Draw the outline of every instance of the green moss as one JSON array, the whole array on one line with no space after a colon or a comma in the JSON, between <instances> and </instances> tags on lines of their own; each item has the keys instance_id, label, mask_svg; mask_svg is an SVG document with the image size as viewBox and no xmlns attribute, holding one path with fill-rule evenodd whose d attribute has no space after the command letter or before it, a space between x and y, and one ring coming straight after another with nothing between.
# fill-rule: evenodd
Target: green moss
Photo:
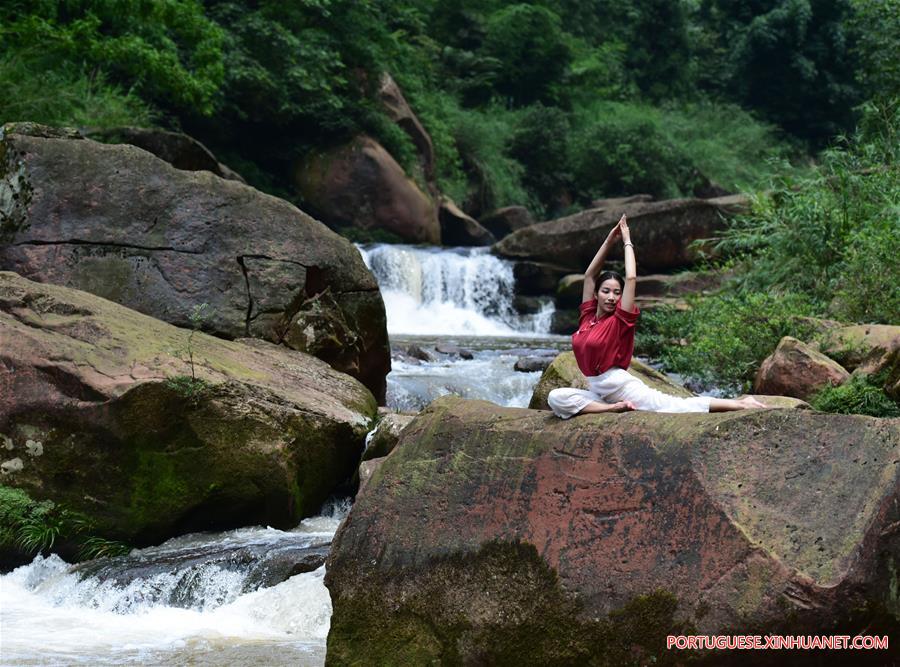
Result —
<instances>
[{"instance_id":1,"label":"green moss","mask_svg":"<svg viewBox=\"0 0 900 667\"><path fill-rule=\"evenodd\" d=\"M165 452L141 450L137 451L138 463L132 474L131 503L128 510L137 526L156 523L158 514L169 514L192 504L196 501L195 495L177 458Z\"/></svg>"},{"instance_id":2,"label":"green moss","mask_svg":"<svg viewBox=\"0 0 900 667\"><path fill-rule=\"evenodd\" d=\"M456 554L421 565L401 576L366 571L366 586L356 589L352 596L341 594L342 584L332 593L335 610L328 642L328 662L337 665L480 664L503 665L543 664L554 665L604 665L673 664L674 658L665 648L666 635L692 630L675 619L677 600L669 593L660 590L634 599L606 617L590 618L582 604L563 589L554 570L548 567L531 544L492 541L473 554ZM338 563L334 577L344 582L346 575Z\"/></svg>"}]
</instances>

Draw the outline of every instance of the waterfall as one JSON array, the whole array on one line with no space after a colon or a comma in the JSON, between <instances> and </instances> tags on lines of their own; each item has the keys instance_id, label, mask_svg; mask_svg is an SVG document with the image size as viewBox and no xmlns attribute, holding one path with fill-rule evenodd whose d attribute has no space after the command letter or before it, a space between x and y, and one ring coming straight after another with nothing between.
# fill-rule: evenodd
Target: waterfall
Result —
<instances>
[{"instance_id":1,"label":"waterfall","mask_svg":"<svg viewBox=\"0 0 900 667\"><path fill-rule=\"evenodd\" d=\"M389 334L420 335L530 336L545 334L549 329L554 306L549 300L537 314L521 315L513 308L514 282L512 263L490 255L487 248L436 248L379 244L370 246L359 246L363 259L374 275L381 289L387 313L387 325Z\"/></svg>"}]
</instances>

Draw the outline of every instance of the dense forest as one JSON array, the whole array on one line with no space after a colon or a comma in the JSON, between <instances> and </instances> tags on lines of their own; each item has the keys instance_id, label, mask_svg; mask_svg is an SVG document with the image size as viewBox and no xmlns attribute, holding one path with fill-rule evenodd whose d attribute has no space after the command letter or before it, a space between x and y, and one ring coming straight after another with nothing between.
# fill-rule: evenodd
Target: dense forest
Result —
<instances>
[{"instance_id":1,"label":"dense forest","mask_svg":"<svg viewBox=\"0 0 900 667\"><path fill-rule=\"evenodd\" d=\"M518 3L496 0L296 0L291 2L211 0L4 0L0 42L0 118L84 127L153 126L182 130L201 140L256 187L305 206L290 177L299 159L363 133L375 137L417 179L414 145L375 100L384 74L394 78L434 142L436 185L473 216L510 204L526 205L539 221L588 206L592 198L647 193L659 198L692 195L709 188L757 193L754 211L737 222L719 242L735 279L725 292L697 304L689 313L660 313L648 318L646 347L678 337L691 339L689 347L658 346L670 367L742 384L782 335L799 333L796 315L830 316L845 321L896 323L900 312L898 137L900 98L900 2L896 0L759 0L737 3L720 0L538 0Z\"/></svg>"}]
</instances>

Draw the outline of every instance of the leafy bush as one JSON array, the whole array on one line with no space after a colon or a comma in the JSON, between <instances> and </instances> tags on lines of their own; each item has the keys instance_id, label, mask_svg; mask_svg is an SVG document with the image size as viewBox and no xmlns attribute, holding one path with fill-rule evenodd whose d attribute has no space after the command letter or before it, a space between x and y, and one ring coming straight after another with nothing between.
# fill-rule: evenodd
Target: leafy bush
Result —
<instances>
[{"instance_id":1,"label":"leafy bush","mask_svg":"<svg viewBox=\"0 0 900 667\"><path fill-rule=\"evenodd\" d=\"M575 185L583 198L648 193L660 198L676 197L692 188L694 177L690 159L683 150L668 137L663 129L659 112L651 107L643 105L618 103L600 103L581 110L577 118L571 150Z\"/></svg>"},{"instance_id":2,"label":"leafy bush","mask_svg":"<svg viewBox=\"0 0 900 667\"><path fill-rule=\"evenodd\" d=\"M496 91L517 106L526 105L536 101L557 101L564 91L564 77L571 59L571 53L558 15L546 7L528 4L512 4L492 14L486 22L486 31L483 47L485 54L496 59L500 64L496 84Z\"/></svg>"},{"instance_id":3,"label":"leafy bush","mask_svg":"<svg viewBox=\"0 0 900 667\"><path fill-rule=\"evenodd\" d=\"M900 406L888 397L883 390L879 379L859 374L855 374L844 384L834 387L826 387L813 396L810 401L811 405L817 410L834 413L847 414L860 414L878 417L900 417Z\"/></svg>"},{"instance_id":4,"label":"leafy bush","mask_svg":"<svg viewBox=\"0 0 900 667\"><path fill-rule=\"evenodd\" d=\"M844 319L883 322L897 321L900 310L900 264L896 259L900 253L900 173L895 162L881 162L892 153L880 144L860 144L858 140L825 152L820 166L810 175L792 179L784 179L772 194L758 199L751 213L735 220L719 245L719 249L743 257L742 281L745 287L755 289L777 287L803 291L813 299L820 313Z\"/></svg>"},{"instance_id":5,"label":"leafy bush","mask_svg":"<svg viewBox=\"0 0 900 667\"><path fill-rule=\"evenodd\" d=\"M456 146L463 164L469 175L469 188L464 203L466 210L477 216L498 207L515 204L526 205L530 202L529 195L522 185L523 166L508 155L508 146L511 140L516 117L515 113L496 107L483 111L457 108L450 114Z\"/></svg>"},{"instance_id":6,"label":"leafy bush","mask_svg":"<svg viewBox=\"0 0 900 667\"><path fill-rule=\"evenodd\" d=\"M692 308L687 311L661 309L645 312L638 328L637 349L662 361L666 369L705 384L711 384L732 390L747 391L761 362L773 352L782 337L786 335L808 340L814 333L812 326L797 317L812 314L813 306L804 295L787 293L732 291L709 297L696 297L690 301Z\"/></svg>"},{"instance_id":7,"label":"leafy bush","mask_svg":"<svg viewBox=\"0 0 900 667\"><path fill-rule=\"evenodd\" d=\"M0 88L5 92L0 98L0 122L29 121L58 126L93 127L111 127L127 125L145 126L151 124L154 114L150 107L131 90L125 91L109 82L102 72L89 73L86 69L70 64L48 69L44 60L24 50L0 55Z\"/></svg>"},{"instance_id":8,"label":"leafy bush","mask_svg":"<svg viewBox=\"0 0 900 667\"><path fill-rule=\"evenodd\" d=\"M84 64L105 70L129 87L136 86L147 98L169 102L179 108L210 115L224 76L222 50L223 33L220 28L205 16L203 5L197 0L168 0L156 2L133 0L110 2L103 0L71 0L65 3L12 0L4 11L6 20L0 29L0 38L10 49L35 49L52 68L62 63L78 67Z\"/></svg>"}]
</instances>

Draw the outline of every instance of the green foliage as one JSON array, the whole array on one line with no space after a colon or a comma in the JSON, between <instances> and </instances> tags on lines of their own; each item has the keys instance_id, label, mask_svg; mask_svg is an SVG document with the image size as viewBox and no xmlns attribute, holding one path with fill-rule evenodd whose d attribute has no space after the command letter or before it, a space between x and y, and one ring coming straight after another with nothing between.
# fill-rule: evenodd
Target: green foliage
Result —
<instances>
[{"instance_id":1,"label":"green foliage","mask_svg":"<svg viewBox=\"0 0 900 667\"><path fill-rule=\"evenodd\" d=\"M691 310L659 309L643 313L636 347L643 352L660 358L667 370L676 372L700 382L743 391L748 389L762 360L772 353L783 336L809 339L813 333L812 326L797 317L814 313L809 300L804 295L787 293L731 291L708 297L696 297L690 301Z\"/></svg>"},{"instance_id":2,"label":"green foliage","mask_svg":"<svg viewBox=\"0 0 900 667\"><path fill-rule=\"evenodd\" d=\"M559 99L564 89L564 75L571 59L571 54L558 15L546 7L527 4L512 4L494 13L487 20L483 48L486 55L496 59L500 64L496 82L496 90L514 105L521 106L537 101L553 101Z\"/></svg>"},{"instance_id":3,"label":"green foliage","mask_svg":"<svg viewBox=\"0 0 900 667\"><path fill-rule=\"evenodd\" d=\"M696 58L704 63L698 70L699 83L707 89L726 95L746 107L758 110L766 117L793 134L811 140L820 145L839 132L849 130L853 125L853 107L862 101L855 79L854 35L848 24L853 14L851 0L762 0L752 3L739 3L728 0L702 0L696 20L701 37Z\"/></svg>"},{"instance_id":4,"label":"green foliage","mask_svg":"<svg viewBox=\"0 0 900 667\"><path fill-rule=\"evenodd\" d=\"M900 101L900 59L897 55L900 51L900 0L852 0L854 11L850 19L850 26L855 41L854 54L859 61L857 77L865 93L865 98L875 101L881 108L892 107L894 112Z\"/></svg>"},{"instance_id":5,"label":"green foliage","mask_svg":"<svg viewBox=\"0 0 900 667\"><path fill-rule=\"evenodd\" d=\"M167 378L165 383L167 387L183 398L192 403L197 401L211 385L206 381L202 379L186 375L178 375Z\"/></svg>"},{"instance_id":6,"label":"green foliage","mask_svg":"<svg viewBox=\"0 0 900 667\"><path fill-rule=\"evenodd\" d=\"M658 197L690 196L695 188L710 180L729 190L736 191L759 187L771 177L776 167L775 158L788 156L789 150L772 129L735 106L707 103L662 109L644 104L617 102L597 102L577 110L573 123L575 127L571 137L571 162L575 186L584 200L601 196L625 195L646 192ZM792 169L782 163L781 168L790 173Z\"/></svg>"},{"instance_id":7,"label":"green foliage","mask_svg":"<svg viewBox=\"0 0 900 667\"><path fill-rule=\"evenodd\" d=\"M569 115L556 107L548 107L538 104L523 110L512 134L509 149L510 156L524 167L522 183L545 210L551 211L555 208L554 203L563 197L571 187L570 141L571 123Z\"/></svg>"},{"instance_id":8,"label":"green foliage","mask_svg":"<svg viewBox=\"0 0 900 667\"><path fill-rule=\"evenodd\" d=\"M508 155L508 147L512 137L516 113L493 107L485 111L456 108L451 114L452 130L459 155L469 177L469 187L464 202L465 209L478 215L498 207L529 202L529 195L522 186L523 167Z\"/></svg>"},{"instance_id":9,"label":"green foliage","mask_svg":"<svg viewBox=\"0 0 900 667\"><path fill-rule=\"evenodd\" d=\"M130 552L131 547L125 543L120 541L106 539L101 537L93 536L82 541L76 558L81 561L107 557L112 557L126 555Z\"/></svg>"},{"instance_id":10,"label":"green foliage","mask_svg":"<svg viewBox=\"0 0 900 667\"><path fill-rule=\"evenodd\" d=\"M774 287L803 291L815 301L819 311L841 319L895 323L900 312L900 266L896 260L900 251L900 175L896 162L881 162L891 151L883 146L851 142L826 152L821 165L812 174L800 178L783 180L770 196L760 197L750 214L736 220L719 245L720 249L743 257L742 283L749 288L763 289Z\"/></svg>"},{"instance_id":11,"label":"green foliage","mask_svg":"<svg viewBox=\"0 0 900 667\"><path fill-rule=\"evenodd\" d=\"M169 102L183 109L209 114L213 112L213 100L221 85L224 73L222 54L222 31L205 16L202 4L197 0L159 0L151 3L141 0L68 0L64 2L7 0L4 13L7 20L0 29L0 38L10 48L35 50L51 67L61 62L77 67L84 63L94 68L102 68L129 87L135 86L151 99Z\"/></svg>"},{"instance_id":12,"label":"green foliage","mask_svg":"<svg viewBox=\"0 0 900 667\"><path fill-rule=\"evenodd\" d=\"M72 511L52 501L34 501L24 492L18 489L0 485L0 545L30 553L50 550L61 539L78 542L85 546L91 539L98 539L86 535L95 529L89 518L80 513Z\"/></svg>"},{"instance_id":13,"label":"green foliage","mask_svg":"<svg viewBox=\"0 0 900 667\"><path fill-rule=\"evenodd\" d=\"M814 395L810 401L813 408L825 412L845 414L860 414L878 417L900 417L900 405L891 400L882 389L880 379L860 374L854 374L847 383L834 387L826 387Z\"/></svg>"},{"instance_id":14,"label":"green foliage","mask_svg":"<svg viewBox=\"0 0 900 667\"><path fill-rule=\"evenodd\" d=\"M680 147L669 138L662 127L659 112L650 106L619 103L600 103L582 111L579 126L573 137L572 158L575 186L583 198L640 193L648 193L660 198L676 197L684 191L690 190L694 176L687 156Z\"/></svg>"},{"instance_id":15,"label":"green foliage","mask_svg":"<svg viewBox=\"0 0 900 667\"><path fill-rule=\"evenodd\" d=\"M41 59L24 52L8 52L0 55L0 87L3 91L0 101L0 122L28 121L57 126L94 127L112 127L126 125L150 125L154 116L152 109L132 91L125 91L109 82L102 72L89 72L75 65L65 65L49 70Z\"/></svg>"}]
</instances>

